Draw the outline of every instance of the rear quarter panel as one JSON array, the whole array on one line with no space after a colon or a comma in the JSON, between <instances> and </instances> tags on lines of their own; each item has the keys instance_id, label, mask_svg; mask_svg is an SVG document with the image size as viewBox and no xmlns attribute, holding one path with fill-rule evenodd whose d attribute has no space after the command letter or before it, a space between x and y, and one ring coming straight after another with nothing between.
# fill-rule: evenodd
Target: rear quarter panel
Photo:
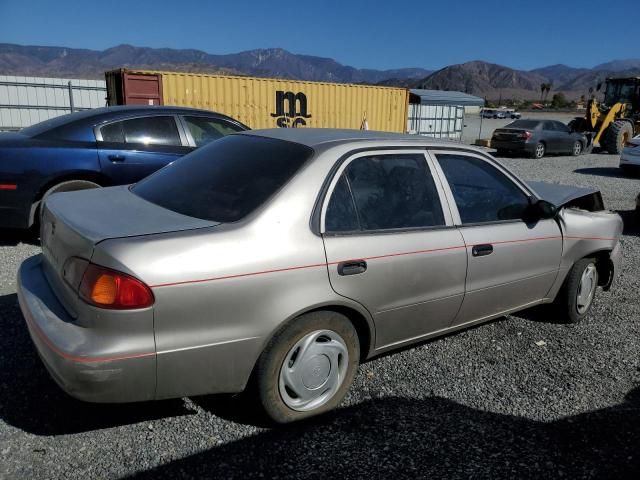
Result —
<instances>
[{"instance_id":1,"label":"rear quarter panel","mask_svg":"<svg viewBox=\"0 0 640 480\"><path fill-rule=\"evenodd\" d=\"M17 210L18 217L24 221L25 225L15 225L25 227L32 204L43 194L45 190L59 178L74 176L96 175L100 171L95 144L89 142L78 144L67 142L48 146L36 141L31 144L15 147L1 148L0 153L0 177L3 183L16 183L18 188L14 191L7 191L1 192L0 203L3 208L13 208Z\"/></svg>"},{"instance_id":2,"label":"rear quarter panel","mask_svg":"<svg viewBox=\"0 0 640 480\"><path fill-rule=\"evenodd\" d=\"M329 285L323 239L311 231L309 223L317 193L329 169L303 169L284 191L277 194L268 207L244 222L184 232L103 241L96 247L92 261L132 274L151 286L155 297L154 313L158 374L157 398L238 391L243 389L260 354L277 329L303 312L329 305L348 306L357 310L372 324L371 316L358 304L337 295Z\"/></svg>"}]
</instances>

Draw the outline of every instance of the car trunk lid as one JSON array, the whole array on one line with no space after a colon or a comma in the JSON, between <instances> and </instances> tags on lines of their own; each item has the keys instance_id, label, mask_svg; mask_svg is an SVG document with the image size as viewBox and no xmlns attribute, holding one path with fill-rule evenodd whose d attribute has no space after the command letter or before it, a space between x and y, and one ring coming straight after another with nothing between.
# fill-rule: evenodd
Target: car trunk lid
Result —
<instances>
[{"instance_id":1,"label":"car trunk lid","mask_svg":"<svg viewBox=\"0 0 640 480\"><path fill-rule=\"evenodd\" d=\"M77 317L78 296L77 291L78 285L70 280L73 272L69 271L69 258L76 257L90 261L95 246L103 240L212 227L220 224L193 218L173 212L146 201L132 193L127 186L107 188L54 194L46 200L41 221L41 243L44 260L43 267L48 281L61 302L73 318Z\"/></svg>"}]
</instances>

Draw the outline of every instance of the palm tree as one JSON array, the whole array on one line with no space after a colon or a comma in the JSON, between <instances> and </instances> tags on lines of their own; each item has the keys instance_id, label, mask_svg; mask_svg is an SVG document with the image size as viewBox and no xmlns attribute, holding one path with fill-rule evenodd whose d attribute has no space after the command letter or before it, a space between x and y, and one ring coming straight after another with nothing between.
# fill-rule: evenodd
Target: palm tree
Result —
<instances>
[{"instance_id":1,"label":"palm tree","mask_svg":"<svg viewBox=\"0 0 640 480\"><path fill-rule=\"evenodd\" d=\"M543 99L543 96L546 89L546 83L541 83L540 86L541 92L541 96L540 100L542 103Z\"/></svg>"}]
</instances>

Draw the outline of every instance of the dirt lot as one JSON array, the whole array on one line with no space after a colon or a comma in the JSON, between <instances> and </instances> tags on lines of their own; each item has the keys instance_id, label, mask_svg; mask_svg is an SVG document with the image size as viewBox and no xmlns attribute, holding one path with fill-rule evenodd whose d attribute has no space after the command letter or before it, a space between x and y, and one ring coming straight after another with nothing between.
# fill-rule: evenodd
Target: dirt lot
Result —
<instances>
[{"instance_id":1,"label":"dirt lot","mask_svg":"<svg viewBox=\"0 0 640 480\"><path fill-rule=\"evenodd\" d=\"M346 478L419 477L452 478L637 478L640 471L640 230L632 212L640 181L621 176L614 156L593 154L580 157L552 157L541 160L504 159L522 178L601 187L607 207L620 212L625 222L622 269L612 292L599 292L591 318L576 327L563 324L546 309L525 312L365 363L340 411L307 423L274 430L265 429L243 400L217 396L132 405L89 405L74 400L63 394L49 377L33 349L17 304L13 279L20 260L39 251L14 234L0 242L0 478L72 479L140 477L145 478L245 478L249 477Z\"/></svg>"}]
</instances>

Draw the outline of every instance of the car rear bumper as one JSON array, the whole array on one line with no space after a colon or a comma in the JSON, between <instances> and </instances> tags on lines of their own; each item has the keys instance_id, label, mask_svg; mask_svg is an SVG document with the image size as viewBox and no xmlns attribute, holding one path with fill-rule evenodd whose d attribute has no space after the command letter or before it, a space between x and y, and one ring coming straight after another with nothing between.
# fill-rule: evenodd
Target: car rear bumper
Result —
<instances>
[{"instance_id":1,"label":"car rear bumper","mask_svg":"<svg viewBox=\"0 0 640 480\"><path fill-rule=\"evenodd\" d=\"M534 153L536 145L535 143L520 141L513 141L497 140L491 139L491 147L497 149L501 150L516 151L524 151L528 153Z\"/></svg>"},{"instance_id":2,"label":"car rear bumper","mask_svg":"<svg viewBox=\"0 0 640 480\"><path fill-rule=\"evenodd\" d=\"M17 279L17 291L20 306L33 342L45 366L59 386L70 395L81 400L93 402L127 402L151 400L155 398L156 384L156 350L142 351L122 350L126 342L121 338L101 334L98 329L78 325L62 306L51 289L43 272L41 256L28 258L20 267ZM149 335L153 342L153 331Z\"/></svg>"}]
</instances>

